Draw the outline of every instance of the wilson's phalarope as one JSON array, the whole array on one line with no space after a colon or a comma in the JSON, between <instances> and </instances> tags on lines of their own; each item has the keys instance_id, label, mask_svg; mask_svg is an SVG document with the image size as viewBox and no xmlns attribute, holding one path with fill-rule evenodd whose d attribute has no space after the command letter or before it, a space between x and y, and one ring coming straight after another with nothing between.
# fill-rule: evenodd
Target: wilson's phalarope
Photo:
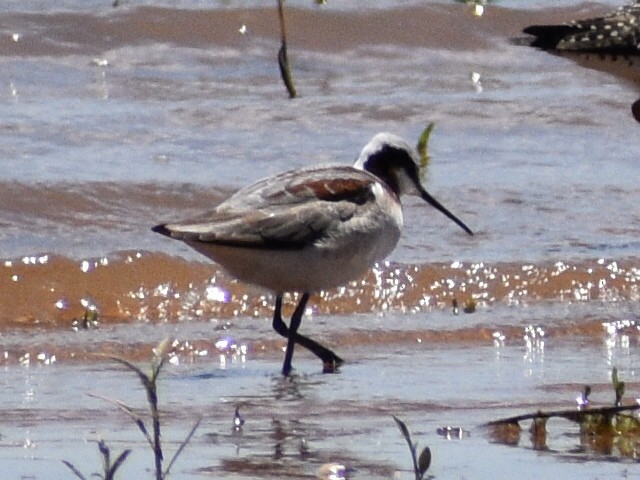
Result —
<instances>
[{"instance_id":1,"label":"wilson's phalarope","mask_svg":"<svg viewBox=\"0 0 640 480\"><path fill-rule=\"evenodd\" d=\"M310 293L342 285L363 275L374 263L383 259L394 249L400 237L403 221L400 195L417 195L443 213L471 235L471 230L429 194L419 182L419 163L415 150L399 137L388 133L379 133L365 146L354 166L335 166L313 167L289 171L264 179L242 189L211 211L195 219L158 225L152 231L180 240L222 266L239 280L264 287L276 293L273 329L288 340L282 372L286 376L290 373L293 350L296 343L308 349L324 362L325 371L331 371L342 362L341 358L315 341L297 333ZM302 294L288 328L281 318L283 292L298 292Z\"/></svg>"}]
</instances>

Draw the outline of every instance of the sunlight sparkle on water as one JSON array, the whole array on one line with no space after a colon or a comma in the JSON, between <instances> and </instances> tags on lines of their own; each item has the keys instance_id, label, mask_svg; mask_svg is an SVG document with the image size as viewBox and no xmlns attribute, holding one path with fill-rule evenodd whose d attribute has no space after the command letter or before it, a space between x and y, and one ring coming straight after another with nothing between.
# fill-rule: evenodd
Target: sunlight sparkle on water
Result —
<instances>
[{"instance_id":1,"label":"sunlight sparkle on water","mask_svg":"<svg viewBox=\"0 0 640 480\"><path fill-rule=\"evenodd\" d=\"M35 264L44 265L48 263L49 257L48 255L43 255L41 256L26 256L22 258L22 263L26 265L37 265ZM7 262L5 262L5 266L9 266L11 265L7 265Z\"/></svg>"},{"instance_id":2,"label":"sunlight sparkle on water","mask_svg":"<svg viewBox=\"0 0 640 480\"><path fill-rule=\"evenodd\" d=\"M476 72L472 72L470 76L471 81L475 91L479 94L483 92L483 87L481 81L480 82L481 77L480 73Z\"/></svg>"},{"instance_id":3,"label":"sunlight sparkle on water","mask_svg":"<svg viewBox=\"0 0 640 480\"><path fill-rule=\"evenodd\" d=\"M335 463L328 463L320 466L317 477L324 480L346 480L347 476L347 469L344 465Z\"/></svg>"},{"instance_id":4,"label":"sunlight sparkle on water","mask_svg":"<svg viewBox=\"0 0 640 480\"><path fill-rule=\"evenodd\" d=\"M614 335L620 333L627 332L627 333L635 331L636 333L640 332L640 324L634 320L624 319L626 320L619 320L612 322L603 322L603 327L608 335Z\"/></svg>"},{"instance_id":5,"label":"sunlight sparkle on water","mask_svg":"<svg viewBox=\"0 0 640 480\"><path fill-rule=\"evenodd\" d=\"M166 284L160 284L155 287L154 291L154 295L156 296L165 297L165 298L169 295L170 291L170 287L169 283L164 283Z\"/></svg>"},{"instance_id":6,"label":"sunlight sparkle on water","mask_svg":"<svg viewBox=\"0 0 640 480\"><path fill-rule=\"evenodd\" d=\"M140 287L137 291L133 291L129 292L129 296L132 298L137 299L144 299L147 295L146 289L144 287Z\"/></svg>"},{"instance_id":7,"label":"sunlight sparkle on water","mask_svg":"<svg viewBox=\"0 0 640 480\"><path fill-rule=\"evenodd\" d=\"M196 357L205 357L209 355L209 350L205 348L200 348L187 340L183 341L176 339L171 343L171 350L168 355L170 363L174 365L178 365L183 357L192 360Z\"/></svg>"},{"instance_id":8,"label":"sunlight sparkle on water","mask_svg":"<svg viewBox=\"0 0 640 480\"><path fill-rule=\"evenodd\" d=\"M222 288L216 285L211 285L205 288L205 297L208 301L212 301L226 303L230 302L230 295L229 291Z\"/></svg>"},{"instance_id":9,"label":"sunlight sparkle on water","mask_svg":"<svg viewBox=\"0 0 640 480\"><path fill-rule=\"evenodd\" d=\"M93 58L91 61L91 65L99 67L105 67L109 65L109 63L107 59L101 58Z\"/></svg>"},{"instance_id":10,"label":"sunlight sparkle on water","mask_svg":"<svg viewBox=\"0 0 640 480\"><path fill-rule=\"evenodd\" d=\"M57 361L56 354L50 355L43 352L39 353L36 357L38 361L44 365L50 365L56 362Z\"/></svg>"},{"instance_id":11,"label":"sunlight sparkle on water","mask_svg":"<svg viewBox=\"0 0 640 480\"><path fill-rule=\"evenodd\" d=\"M25 367L30 365L30 352L29 354L28 352L23 355L19 357L18 361L21 366L25 366Z\"/></svg>"},{"instance_id":12,"label":"sunlight sparkle on water","mask_svg":"<svg viewBox=\"0 0 640 480\"><path fill-rule=\"evenodd\" d=\"M494 346L499 347L503 347L505 342L506 337L503 333L499 331L496 331L492 333L492 337L494 342Z\"/></svg>"},{"instance_id":13,"label":"sunlight sparkle on water","mask_svg":"<svg viewBox=\"0 0 640 480\"><path fill-rule=\"evenodd\" d=\"M247 357L248 347L244 344L238 344L232 337L226 336L220 338L215 344L216 349L219 351L220 368L225 368L228 363L240 363L244 364L247 360L246 355Z\"/></svg>"},{"instance_id":14,"label":"sunlight sparkle on water","mask_svg":"<svg viewBox=\"0 0 640 480\"><path fill-rule=\"evenodd\" d=\"M93 300L87 297L85 297L80 300L81 305L88 310L93 311L97 311L98 309L96 305L93 301Z\"/></svg>"},{"instance_id":15,"label":"sunlight sparkle on water","mask_svg":"<svg viewBox=\"0 0 640 480\"><path fill-rule=\"evenodd\" d=\"M125 261L125 263L131 263L138 259L139 259L142 257L142 253L138 252L136 252L133 257L131 255L127 255L127 257Z\"/></svg>"},{"instance_id":16,"label":"sunlight sparkle on water","mask_svg":"<svg viewBox=\"0 0 640 480\"><path fill-rule=\"evenodd\" d=\"M525 361L530 362L536 360L540 362L544 362L544 356L545 344L544 340L545 332L542 327L538 327L530 325L525 328L524 336L526 351L524 357Z\"/></svg>"}]
</instances>

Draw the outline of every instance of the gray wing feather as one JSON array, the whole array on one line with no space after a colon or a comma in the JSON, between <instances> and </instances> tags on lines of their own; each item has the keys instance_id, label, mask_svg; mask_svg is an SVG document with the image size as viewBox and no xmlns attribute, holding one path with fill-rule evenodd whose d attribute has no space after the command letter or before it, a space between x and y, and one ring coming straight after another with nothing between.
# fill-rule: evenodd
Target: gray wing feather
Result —
<instances>
[{"instance_id":1,"label":"gray wing feather","mask_svg":"<svg viewBox=\"0 0 640 480\"><path fill-rule=\"evenodd\" d=\"M347 221L355 215L364 203L363 198L346 199L342 191L336 197L334 190L329 193L323 190L324 198L318 198L315 191L300 186L307 179L322 184L324 177L327 183L341 181L336 178L336 171L353 176L352 169L309 169L306 175L298 172L288 172L272 179L260 182L239 191L212 211L192 220L164 225L172 237L186 241L203 242L242 247L273 249L283 249L302 248L306 245L330 236L339 223ZM360 188L370 194L371 177L363 171Z\"/></svg>"}]
</instances>

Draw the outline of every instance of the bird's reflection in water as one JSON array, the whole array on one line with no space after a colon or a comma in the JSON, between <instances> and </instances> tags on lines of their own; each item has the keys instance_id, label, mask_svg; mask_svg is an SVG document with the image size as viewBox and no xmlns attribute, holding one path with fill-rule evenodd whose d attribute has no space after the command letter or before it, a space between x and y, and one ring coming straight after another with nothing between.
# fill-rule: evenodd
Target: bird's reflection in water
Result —
<instances>
[{"instance_id":1,"label":"bird's reflection in water","mask_svg":"<svg viewBox=\"0 0 640 480\"><path fill-rule=\"evenodd\" d=\"M307 376L295 375L295 374L288 377L274 377L272 383L272 390L274 399L279 402L299 401L305 399L309 393L316 389L324 383L322 380Z\"/></svg>"}]
</instances>

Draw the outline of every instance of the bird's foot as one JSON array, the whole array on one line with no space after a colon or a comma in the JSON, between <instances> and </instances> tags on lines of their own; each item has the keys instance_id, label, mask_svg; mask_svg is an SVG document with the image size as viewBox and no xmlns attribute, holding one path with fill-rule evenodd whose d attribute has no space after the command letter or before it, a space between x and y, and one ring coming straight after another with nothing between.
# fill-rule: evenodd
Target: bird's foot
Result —
<instances>
[{"instance_id":1,"label":"bird's foot","mask_svg":"<svg viewBox=\"0 0 640 480\"><path fill-rule=\"evenodd\" d=\"M343 364L343 360L335 355L335 358L323 361L323 367L322 374L331 374L339 372L339 367Z\"/></svg>"}]
</instances>

